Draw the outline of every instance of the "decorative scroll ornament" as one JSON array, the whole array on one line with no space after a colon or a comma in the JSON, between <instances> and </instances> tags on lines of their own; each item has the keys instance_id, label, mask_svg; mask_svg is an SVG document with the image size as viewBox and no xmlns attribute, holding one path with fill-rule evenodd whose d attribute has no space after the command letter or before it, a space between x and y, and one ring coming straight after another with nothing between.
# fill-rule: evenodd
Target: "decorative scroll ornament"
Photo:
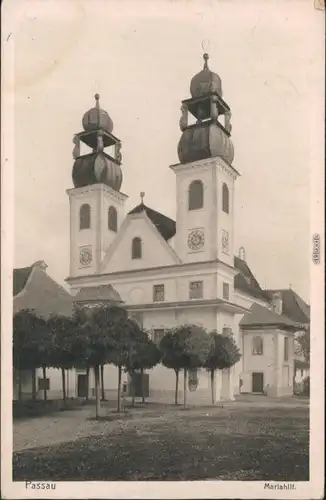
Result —
<instances>
[{"instance_id":1,"label":"decorative scroll ornament","mask_svg":"<svg viewBox=\"0 0 326 500\"><path fill-rule=\"evenodd\" d=\"M75 145L73 149L73 153L72 154L74 159L77 159L80 155L80 138L78 136L74 136L73 138L73 142Z\"/></svg>"},{"instance_id":2,"label":"decorative scroll ornament","mask_svg":"<svg viewBox=\"0 0 326 500\"><path fill-rule=\"evenodd\" d=\"M227 132L231 133L232 129L231 119L232 115L230 111L229 111L225 113L225 128L227 131Z\"/></svg>"},{"instance_id":3,"label":"decorative scroll ornament","mask_svg":"<svg viewBox=\"0 0 326 500\"><path fill-rule=\"evenodd\" d=\"M179 123L181 131L183 131L187 128L188 124L188 110L186 105L184 104L182 104L181 109L180 107L182 114Z\"/></svg>"},{"instance_id":4,"label":"decorative scroll ornament","mask_svg":"<svg viewBox=\"0 0 326 500\"><path fill-rule=\"evenodd\" d=\"M121 151L121 143L119 142L115 144L115 157L116 161L120 164L122 160L122 155L120 151Z\"/></svg>"},{"instance_id":5,"label":"decorative scroll ornament","mask_svg":"<svg viewBox=\"0 0 326 500\"><path fill-rule=\"evenodd\" d=\"M217 102L217 98L216 96L212 96L211 101L210 107L210 111L211 117L212 119L217 121L218 117Z\"/></svg>"},{"instance_id":6,"label":"decorative scroll ornament","mask_svg":"<svg viewBox=\"0 0 326 500\"><path fill-rule=\"evenodd\" d=\"M103 135L103 131L101 130L99 130L97 136L97 152L102 152L104 149Z\"/></svg>"}]
</instances>

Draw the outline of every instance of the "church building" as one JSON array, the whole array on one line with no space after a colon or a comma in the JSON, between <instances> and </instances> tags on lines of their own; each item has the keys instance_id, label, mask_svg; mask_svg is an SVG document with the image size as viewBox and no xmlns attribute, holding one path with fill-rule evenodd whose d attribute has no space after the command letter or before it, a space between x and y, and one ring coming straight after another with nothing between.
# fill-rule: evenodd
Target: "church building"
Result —
<instances>
[{"instance_id":1,"label":"church building","mask_svg":"<svg viewBox=\"0 0 326 500\"><path fill-rule=\"evenodd\" d=\"M176 216L174 221L146 203L142 192L140 202L129 213L125 213L125 204L128 197L122 190L123 171L121 160L121 142L113 133L113 122L108 113L100 108L99 95L95 96L95 107L86 112L82 120L84 130L74 136L73 188L67 191L70 203L70 271L67 281L76 300L90 304L110 298L122 303L144 328L151 332L154 342L159 342L166 330L181 324L195 324L233 336L242 354L240 361L233 367L220 373L216 385L217 399L232 399L239 393L264 393L274 396L293 394L294 362L294 335L305 326L283 312L281 293L263 290L247 265L243 247L238 254L234 247L234 212L235 186L239 173L234 164L234 147L231 140L231 109L223 98L221 78L208 68L208 55L204 53L204 67L190 81L190 97L182 101L180 122L181 136L177 147L179 163L170 166L175 175L176 189ZM174 392L175 373L160 365L149 371L149 395L154 398ZM209 402L209 377L205 370L195 372L196 384L192 384L190 399ZM108 389L116 389L116 369L110 365L105 368L105 384Z\"/></svg>"}]
</instances>

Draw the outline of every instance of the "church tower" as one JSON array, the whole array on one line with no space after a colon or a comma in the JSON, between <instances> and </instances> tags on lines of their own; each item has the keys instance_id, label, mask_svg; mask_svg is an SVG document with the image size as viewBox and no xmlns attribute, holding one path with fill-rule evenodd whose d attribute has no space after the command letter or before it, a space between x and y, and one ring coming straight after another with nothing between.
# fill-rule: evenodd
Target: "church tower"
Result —
<instances>
[{"instance_id":1,"label":"church tower","mask_svg":"<svg viewBox=\"0 0 326 500\"><path fill-rule=\"evenodd\" d=\"M84 131L76 134L73 139L74 145L73 156L75 160L72 171L72 176L74 188L67 191L70 202L70 278L88 274L96 273L106 251L114 239L124 217L124 204L127 196L120 192L122 181L121 158L121 141L112 134L113 128L113 123L108 113L99 107L99 94L95 94L96 105L85 113L82 120ZM89 149L81 155L81 147Z\"/></svg>"},{"instance_id":2,"label":"church tower","mask_svg":"<svg viewBox=\"0 0 326 500\"><path fill-rule=\"evenodd\" d=\"M234 149L230 138L231 132L231 110L222 97L222 85L220 77L208 68L208 54L204 54L204 68L192 78L190 85L191 98L182 101L180 127L182 134L178 147L179 164L171 166L176 175L177 209L175 250L183 262L197 262L217 260L233 267L234 251L234 183L239 174L232 165L234 157Z\"/></svg>"}]
</instances>

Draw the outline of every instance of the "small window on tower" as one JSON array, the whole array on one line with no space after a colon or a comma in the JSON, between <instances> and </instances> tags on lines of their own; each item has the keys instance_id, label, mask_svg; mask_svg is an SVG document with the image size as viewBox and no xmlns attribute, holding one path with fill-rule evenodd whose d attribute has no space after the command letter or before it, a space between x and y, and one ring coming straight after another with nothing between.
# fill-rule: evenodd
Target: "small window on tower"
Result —
<instances>
[{"instance_id":1,"label":"small window on tower","mask_svg":"<svg viewBox=\"0 0 326 500\"><path fill-rule=\"evenodd\" d=\"M204 203L204 199L203 184L200 180L195 180L190 184L189 189L188 198L189 206L189 210L194 210L203 208Z\"/></svg>"},{"instance_id":2,"label":"small window on tower","mask_svg":"<svg viewBox=\"0 0 326 500\"><path fill-rule=\"evenodd\" d=\"M142 257L142 242L140 238L139 237L135 237L132 241L132 259L141 259Z\"/></svg>"},{"instance_id":3,"label":"small window on tower","mask_svg":"<svg viewBox=\"0 0 326 500\"><path fill-rule=\"evenodd\" d=\"M225 213L229 214L229 191L228 186L224 183L223 182L222 193L222 209Z\"/></svg>"},{"instance_id":4,"label":"small window on tower","mask_svg":"<svg viewBox=\"0 0 326 500\"><path fill-rule=\"evenodd\" d=\"M111 206L110 205L108 212L108 226L109 230L116 232L117 232L117 211L115 207Z\"/></svg>"},{"instance_id":5,"label":"small window on tower","mask_svg":"<svg viewBox=\"0 0 326 500\"><path fill-rule=\"evenodd\" d=\"M230 288L228 283L223 283L223 299L228 300L229 300L229 292Z\"/></svg>"},{"instance_id":6,"label":"small window on tower","mask_svg":"<svg viewBox=\"0 0 326 500\"><path fill-rule=\"evenodd\" d=\"M86 204L83 204L80 209L80 229L89 229L91 226L91 209L90 205Z\"/></svg>"},{"instance_id":7,"label":"small window on tower","mask_svg":"<svg viewBox=\"0 0 326 500\"><path fill-rule=\"evenodd\" d=\"M192 299L199 299L203 298L203 281L198 281L194 282L190 282L189 287L189 298Z\"/></svg>"}]
</instances>

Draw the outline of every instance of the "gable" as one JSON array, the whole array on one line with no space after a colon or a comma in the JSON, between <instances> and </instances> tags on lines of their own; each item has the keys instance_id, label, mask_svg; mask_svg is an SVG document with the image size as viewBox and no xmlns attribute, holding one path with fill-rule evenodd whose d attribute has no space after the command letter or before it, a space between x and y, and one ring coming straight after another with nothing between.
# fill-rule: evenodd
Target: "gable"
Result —
<instances>
[{"instance_id":1,"label":"gable","mask_svg":"<svg viewBox=\"0 0 326 500\"><path fill-rule=\"evenodd\" d=\"M100 267L100 273L107 273L132 270L172 265L180 263L180 259L177 256L174 251L165 240L144 211L143 213L129 214L126 218L120 229L114 241L105 256ZM132 259L132 242L134 238L140 238L142 243L142 257L137 259Z\"/></svg>"}]
</instances>

